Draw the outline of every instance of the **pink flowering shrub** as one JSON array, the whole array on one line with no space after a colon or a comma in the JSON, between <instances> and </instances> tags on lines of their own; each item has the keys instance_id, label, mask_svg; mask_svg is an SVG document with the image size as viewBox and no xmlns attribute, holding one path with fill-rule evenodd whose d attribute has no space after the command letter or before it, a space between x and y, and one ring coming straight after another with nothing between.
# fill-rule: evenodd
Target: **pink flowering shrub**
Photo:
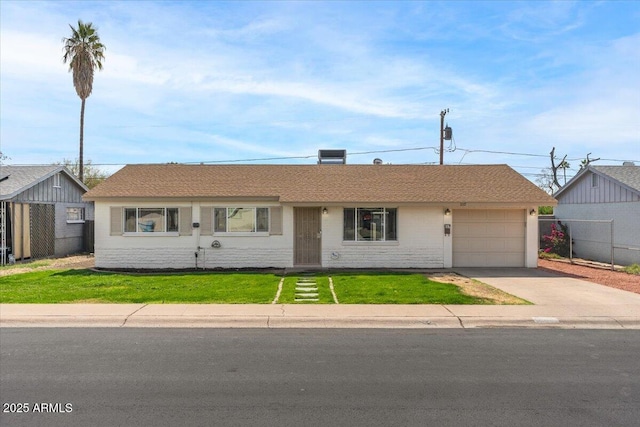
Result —
<instances>
[{"instance_id":1,"label":"pink flowering shrub","mask_svg":"<svg viewBox=\"0 0 640 427\"><path fill-rule=\"evenodd\" d=\"M542 237L545 244L544 253L554 253L563 257L568 257L570 249L568 226L558 221L558 226L554 223L551 224L551 233L548 235L543 235Z\"/></svg>"}]
</instances>

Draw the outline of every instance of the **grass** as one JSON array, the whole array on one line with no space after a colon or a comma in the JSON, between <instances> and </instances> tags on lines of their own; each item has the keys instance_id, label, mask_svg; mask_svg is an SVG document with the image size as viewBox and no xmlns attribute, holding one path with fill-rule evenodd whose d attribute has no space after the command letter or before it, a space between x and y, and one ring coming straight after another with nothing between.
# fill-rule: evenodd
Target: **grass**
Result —
<instances>
[{"instance_id":1,"label":"grass","mask_svg":"<svg viewBox=\"0 0 640 427\"><path fill-rule=\"evenodd\" d=\"M540 251L539 254L539 258L542 259L561 259L564 258L555 253L549 252Z\"/></svg>"},{"instance_id":2,"label":"grass","mask_svg":"<svg viewBox=\"0 0 640 427\"><path fill-rule=\"evenodd\" d=\"M69 269L37 271L5 276L0 279L0 303L213 303L264 304L271 303L275 297L281 277L275 274L263 273L196 272L163 274L137 274L102 272ZM373 272L352 273L331 273L338 300L341 304L494 304L495 300L464 294L458 286L433 281L421 274ZM294 304L296 283L302 275L286 276L278 304ZM325 304L334 303L329 286L329 277L325 274L316 274L315 278L318 288L318 303Z\"/></svg>"},{"instance_id":3,"label":"grass","mask_svg":"<svg viewBox=\"0 0 640 427\"><path fill-rule=\"evenodd\" d=\"M640 275L640 265L638 264L631 264L633 265L626 266L624 269L625 272L629 274Z\"/></svg>"},{"instance_id":4,"label":"grass","mask_svg":"<svg viewBox=\"0 0 640 427\"><path fill-rule=\"evenodd\" d=\"M421 274L375 273L354 274L350 273L332 275L335 291L341 304L491 304L491 300L470 296L462 293L459 287L452 284L441 283L430 280Z\"/></svg>"},{"instance_id":5,"label":"grass","mask_svg":"<svg viewBox=\"0 0 640 427\"><path fill-rule=\"evenodd\" d=\"M0 303L180 303L271 303L276 292L280 277L272 274L234 273L215 273L153 274L143 275L101 272L86 270L48 270L5 276L1 278Z\"/></svg>"},{"instance_id":6,"label":"grass","mask_svg":"<svg viewBox=\"0 0 640 427\"><path fill-rule=\"evenodd\" d=\"M3 266L0 266L0 270L28 269L34 269L50 265L53 262L49 260L43 260L39 261L36 261L25 263L8 264Z\"/></svg>"}]
</instances>

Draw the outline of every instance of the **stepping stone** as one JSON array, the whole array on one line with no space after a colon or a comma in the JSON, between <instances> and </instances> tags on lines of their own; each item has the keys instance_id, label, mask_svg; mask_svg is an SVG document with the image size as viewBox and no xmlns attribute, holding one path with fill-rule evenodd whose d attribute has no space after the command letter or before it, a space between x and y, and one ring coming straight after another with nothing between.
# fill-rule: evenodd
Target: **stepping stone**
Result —
<instances>
[{"instance_id":1,"label":"stepping stone","mask_svg":"<svg viewBox=\"0 0 640 427\"><path fill-rule=\"evenodd\" d=\"M319 300L318 295L319 297L317 281L313 273L308 273L306 274L302 274L302 277L297 278L295 291L295 295L294 302L318 302Z\"/></svg>"}]
</instances>

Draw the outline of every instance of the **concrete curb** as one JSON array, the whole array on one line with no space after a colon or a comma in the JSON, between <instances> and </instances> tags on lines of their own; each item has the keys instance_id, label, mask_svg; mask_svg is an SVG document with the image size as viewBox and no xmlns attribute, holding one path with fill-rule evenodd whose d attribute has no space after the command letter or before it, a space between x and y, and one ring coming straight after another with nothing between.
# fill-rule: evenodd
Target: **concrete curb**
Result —
<instances>
[{"instance_id":1,"label":"concrete curb","mask_svg":"<svg viewBox=\"0 0 640 427\"><path fill-rule=\"evenodd\" d=\"M3 316L0 320L0 327L6 328L23 327L34 327L41 328L54 327L81 328L86 327L133 328L254 328L275 329L298 328L370 328L393 329L435 329L439 328L454 329L500 328L555 329L640 329L640 319L633 317L616 318L608 317L570 317L550 318L520 317L393 317L367 316L335 317L229 316L132 316L128 317L110 316Z\"/></svg>"}]
</instances>

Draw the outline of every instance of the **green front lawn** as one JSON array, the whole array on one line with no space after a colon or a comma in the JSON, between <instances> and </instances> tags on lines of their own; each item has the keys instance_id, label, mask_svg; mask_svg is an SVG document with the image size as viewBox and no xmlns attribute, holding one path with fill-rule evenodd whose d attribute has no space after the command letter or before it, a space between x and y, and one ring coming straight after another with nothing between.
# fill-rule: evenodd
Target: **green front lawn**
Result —
<instances>
[{"instance_id":1,"label":"green front lawn","mask_svg":"<svg viewBox=\"0 0 640 427\"><path fill-rule=\"evenodd\" d=\"M186 273L138 274L102 272L69 269L37 271L0 277L0 303L212 303L269 304L275 299L281 276L269 273L191 272ZM458 286L433 281L421 274L374 272L348 272L330 274L339 304L495 304L495 300L467 295ZM278 304L307 303L296 300L296 283L302 276L293 275L285 277ZM318 303L330 304L335 303L329 287L329 275L322 273L314 276L318 289Z\"/></svg>"},{"instance_id":2,"label":"green front lawn","mask_svg":"<svg viewBox=\"0 0 640 427\"><path fill-rule=\"evenodd\" d=\"M332 275L335 291L341 304L490 304L494 302L492 301L463 294L458 286L451 284L437 282L430 280L421 274L374 273L355 274L354 273Z\"/></svg>"},{"instance_id":3,"label":"green front lawn","mask_svg":"<svg viewBox=\"0 0 640 427\"><path fill-rule=\"evenodd\" d=\"M118 273L98 272L87 270L48 270L0 277L0 303L79 303L83 302L102 303L271 303L276 292L280 277L272 274L242 273L217 273L205 272L201 273L147 274L142 275Z\"/></svg>"}]
</instances>

